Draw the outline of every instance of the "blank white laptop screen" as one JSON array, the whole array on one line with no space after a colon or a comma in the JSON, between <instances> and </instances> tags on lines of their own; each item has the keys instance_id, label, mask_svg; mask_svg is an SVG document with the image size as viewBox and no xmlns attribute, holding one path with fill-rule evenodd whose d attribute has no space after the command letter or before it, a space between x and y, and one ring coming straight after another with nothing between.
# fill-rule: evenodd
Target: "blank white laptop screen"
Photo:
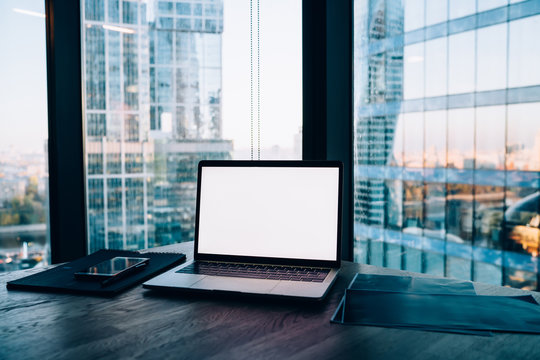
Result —
<instances>
[{"instance_id":1,"label":"blank white laptop screen","mask_svg":"<svg viewBox=\"0 0 540 360\"><path fill-rule=\"evenodd\" d=\"M198 253L209 254L336 261L337 256L339 175L339 168L309 167L202 167L199 218Z\"/></svg>"}]
</instances>

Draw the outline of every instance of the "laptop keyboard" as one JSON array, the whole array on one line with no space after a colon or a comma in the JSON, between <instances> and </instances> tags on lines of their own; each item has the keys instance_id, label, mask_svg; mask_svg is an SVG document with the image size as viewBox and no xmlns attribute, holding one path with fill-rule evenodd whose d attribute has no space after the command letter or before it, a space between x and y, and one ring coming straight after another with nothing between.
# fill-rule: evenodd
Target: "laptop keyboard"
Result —
<instances>
[{"instance_id":1,"label":"laptop keyboard","mask_svg":"<svg viewBox=\"0 0 540 360\"><path fill-rule=\"evenodd\" d=\"M302 267L266 265L226 263L207 262L197 261L177 271L177 273L199 274L206 275L263 279L314 282L323 282L330 270L326 269Z\"/></svg>"}]
</instances>

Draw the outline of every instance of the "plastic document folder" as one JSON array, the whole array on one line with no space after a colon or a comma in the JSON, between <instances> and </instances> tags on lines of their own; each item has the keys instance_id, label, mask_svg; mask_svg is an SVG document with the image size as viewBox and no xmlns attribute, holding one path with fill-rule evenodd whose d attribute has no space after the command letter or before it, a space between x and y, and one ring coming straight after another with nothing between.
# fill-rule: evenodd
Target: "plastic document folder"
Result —
<instances>
[{"instance_id":1,"label":"plastic document folder","mask_svg":"<svg viewBox=\"0 0 540 360\"><path fill-rule=\"evenodd\" d=\"M185 255L176 253L141 253L132 251L114 250L100 250L92 254L69 263L64 264L45 271L16 280L7 283L7 288L11 290L13 289L35 291L63 292L98 295L101 296L113 296L146 280L164 271L185 261ZM90 281L82 281L74 278L74 273L105 260L114 258L118 256L150 258L148 264L144 269L106 287L102 287L100 282Z\"/></svg>"},{"instance_id":2,"label":"plastic document folder","mask_svg":"<svg viewBox=\"0 0 540 360\"><path fill-rule=\"evenodd\" d=\"M477 296L471 282L450 279L422 278L357 274L346 291L345 295L331 322L337 323L415 329L432 331L453 332L477 335L490 335L491 331L529 333L540 333L540 307L531 295L519 296Z\"/></svg>"}]
</instances>

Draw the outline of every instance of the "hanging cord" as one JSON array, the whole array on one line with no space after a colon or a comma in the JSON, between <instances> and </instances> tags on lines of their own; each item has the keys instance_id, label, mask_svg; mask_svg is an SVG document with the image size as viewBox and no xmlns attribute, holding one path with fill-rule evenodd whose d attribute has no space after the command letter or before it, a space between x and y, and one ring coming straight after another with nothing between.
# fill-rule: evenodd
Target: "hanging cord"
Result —
<instances>
[{"instance_id":1,"label":"hanging cord","mask_svg":"<svg viewBox=\"0 0 540 360\"><path fill-rule=\"evenodd\" d=\"M251 160L253 160L254 150L254 121L253 117L254 113L253 108L253 87L254 83L253 78L253 0L250 0L250 84L251 88L250 93L250 120L251 154Z\"/></svg>"},{"instance_id":2,"label":"hanging cord","mask_svg":"<svg viewBox=\"0 0 540 360\"><path fill-rule=\"evenodd\" d=\"M254 160L254 76L253 71L254 73L253 24L253 0L250 0L250 89L251 87L250 96L250 132L251 154L251 160ZM257 94L257 160L260 160L261 154L261 114L260 107L261 103L260 96L260 25L260 0L257 0L257 18L256 22L257 30L257 66L256 70L257 80L256 88Z\"/></svg>"},{"instance_id":3,"label":"hanging cord","mask_svg":"<svg viewBox=\"0 0 540 360\"><path fill-rule=\"evenodd\" d=\"M261 150L261 143L260 138L261 132L260 127L261 127L260 104L260 96L261 92L260 83L260 10L260 4L259 0L257 0L257 111L258 111L257 115L257 119L258 123L257 126L258 134L257 138L258 142L258 160L260 160Z\"/></svg>"}]
</instances>

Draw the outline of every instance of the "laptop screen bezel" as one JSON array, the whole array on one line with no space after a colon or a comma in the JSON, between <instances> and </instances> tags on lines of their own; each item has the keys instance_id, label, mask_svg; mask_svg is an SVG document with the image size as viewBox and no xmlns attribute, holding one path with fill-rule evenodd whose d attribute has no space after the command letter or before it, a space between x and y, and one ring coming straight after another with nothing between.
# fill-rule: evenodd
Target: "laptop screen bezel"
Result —
<instances>
[{"instance_id":1,"label":"laptop screen bezel","mask_svg":"<svg viewBox=\"0 0 540 360\"><path fill-rule=\"evenodd\" d=\"M339 268L341 264L342 205L343 164L339 161L308 161L286 160L275 161L265 160L252 161L248 160L201 160L198 165L195 230L194 247L194 260L249 263L273 264L305 266L332 268ZM311 168L315 167L326 168L337 168L339 173L338 188L338 215L336 241L336 260L319 260L265 257L241 256L217 254L199 253L198 249L199 239L199 224L202 171L203 167L302 167Z\"/></svg>"}]
</instances>

